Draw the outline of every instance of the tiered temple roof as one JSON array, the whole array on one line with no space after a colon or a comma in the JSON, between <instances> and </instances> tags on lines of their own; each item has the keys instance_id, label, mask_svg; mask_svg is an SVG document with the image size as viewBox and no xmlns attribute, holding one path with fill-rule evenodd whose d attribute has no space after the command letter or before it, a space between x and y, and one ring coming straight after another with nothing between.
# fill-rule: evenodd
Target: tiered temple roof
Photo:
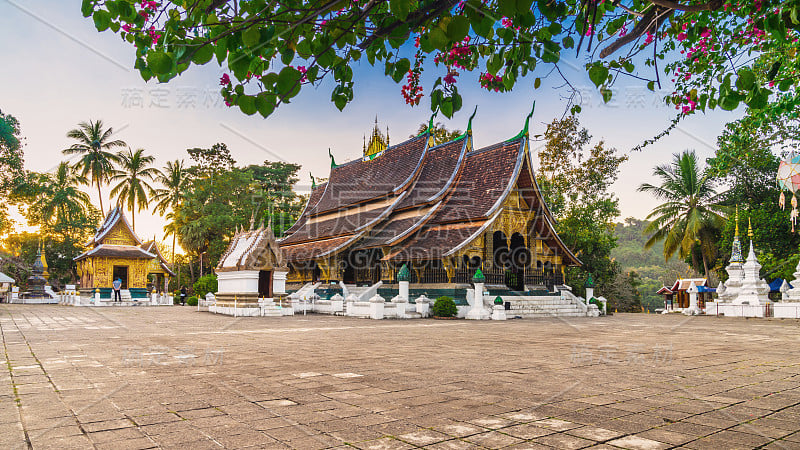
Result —
<instances>
[{"instance_id":1,"label":"tiered temple roof","mask_svg":"<svg viewBox=\"0 0 800 450\"><path fill-rule=\"evenodd\" d=\"M579 261L556 234L551 214L544 202L531 167L527 133L523 132L515 138L476 150L472 148L471 129L457 139L434 147L430 126L428 131L406 141L387 148L374 158L367 157L337 166L332 166L328 182L314 188L300 218L279 242L288 263L297 263L333 255L340 252L391 246L382 259L396 261L434 259L453 254L488 229L497 218L513 190L543 218L533 224L534 229L549 246L558 250L566 265L580 265Z\"/></svg>"}]
</instances>

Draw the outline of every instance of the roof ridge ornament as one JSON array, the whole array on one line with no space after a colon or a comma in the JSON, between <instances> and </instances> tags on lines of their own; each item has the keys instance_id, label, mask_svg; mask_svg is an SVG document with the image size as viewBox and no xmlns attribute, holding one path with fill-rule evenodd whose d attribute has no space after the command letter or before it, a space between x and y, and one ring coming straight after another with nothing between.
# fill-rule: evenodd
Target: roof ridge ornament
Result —
<instances>
[{"instance_id":1,"label":"roof ridge ornament","mask_svg":"<svg viewBox=\"0 0 800 450\"><path fill-rule=\"evenodd\" d=\"M309 171L309 175L311 179L311 186L312 190L317 188L316 187L315 179L312 173L310 172Z\"/></svg>"},{"instance_id":2,"label":"roof ridge ornament","mask_svg":"<svg viewBox=\"0 0 800 450\"><path fill-rule=\"evenodd\" d=\"M536 103L534 99L531 110L526 118L524 123L524 127L519 133L508 141L513 141L519 139L523 137L529 137L529 122L533 115L535 108Z\"/></svg>"},{"instance_id":3,"label":"roof ridge ornament","mask_svg":"<svg viewBox=\"0 0 800 450\"><path fill-rule=\"evenodd\" d=\"M328 152L331 162L331 167L332 169L337 167L334 157L331 152L331 150L329 147Z\"/></svg>"},{"instance_id":4,"label":"roof ridge ornament","mask_svg":"<svg viewBox=\"0 0 800 450\"><path fill-rule=\"evenodd\" d=\"M430 117L427 128L417 135L417 137L419 137L425 134L430 133L432 132L434 128L433 121L436 116L438 113L438 108L436 112L435 110Z\"/></svg>"}]
</instances>

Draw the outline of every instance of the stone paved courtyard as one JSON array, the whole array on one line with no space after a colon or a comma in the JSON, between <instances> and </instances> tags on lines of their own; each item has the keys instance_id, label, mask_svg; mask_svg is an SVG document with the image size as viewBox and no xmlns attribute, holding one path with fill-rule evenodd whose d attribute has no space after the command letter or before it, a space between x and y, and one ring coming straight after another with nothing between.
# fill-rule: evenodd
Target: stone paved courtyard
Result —
<instances>
[{"instance_id":1,"label":"stone paved courtyard","mask_svg":"<svg viewBox=\"0 0 800 450\"><path fill-rule=\"evenodd\" d=\"M443 321L375 321L323 316L271 318L235 318L199 312L190 307L160 308L82 308L42 305L0 305L4 366L0 382L0 448L220 448L573 448L800 448L800 321L620 314L601 319L552 319L499 322Z\"/></svg>"}]
</instances>

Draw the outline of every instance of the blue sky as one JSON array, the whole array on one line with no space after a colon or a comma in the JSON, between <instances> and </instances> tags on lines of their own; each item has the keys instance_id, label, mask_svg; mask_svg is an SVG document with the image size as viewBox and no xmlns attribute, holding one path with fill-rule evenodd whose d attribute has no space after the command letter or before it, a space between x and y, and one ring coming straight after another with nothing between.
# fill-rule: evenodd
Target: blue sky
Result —
<instances>
[{"instance_id":1,"label":"blue sky","mask_svg":"<svg viewBox=\"0 0 800 450\"><path fill-rule=\"evenodd\" d=\"M19 118L26 141L26 168L43 172L54 168L63 158L60 151L71 143L64 135L80 121L101 118L119 132L119 138L156 156L159 167L172 158L188 159L185 148L208 147L217 142L225 142L240 165L280 159L302 164L300 191L308 188L308 171L319 177L326 177L329 170L328 147L340 163L360 156L363 135L370 132L376 114L383 129L388 125L392 142L401 142L431 116L426 97L415 109L404 104L399 85L383 76L383 67L372 67L365 61L354 67L355 100L340 113L330 101L331 84L326 83L315 89L305 89L292 103L279 108L271 117L246 116L234 108L225 108L218 94L218 79L224 72L214 61L200 68L193 66L191 70L167 84L145 83L133 69L134 49L111 32L97 33L91 20L80 16L80 1L0 0L0 57L0 109ZM597 139L627 154L632 147L664 130L675 111L660 103L660 94L651 93L637 80L622 80L616 84L617 92L611 106L603 104L579 61L563 61L562 70L585 94L581 123ZM530 134L542 134L545 124L563 113L565 102L555 77L546 78L541 88L534 91L532 75L520 82L513 92L500 94L486 92L477 85L477 73L462 76L458 83L465 107L451 120L436 118L450 128L464 129L475 104L480 105L473 126L475 146L484 146L517 134L533 100L538 102ZM634 191L639 184L651 181L652 166L670 161L672 153L691 148L704 158L713 155L716 139L725 123L741 116L742 112L718 112L699 114L683 122L672 134L640 152L632 152L613 189L619 197L623 216L645 217L652 206L652 198ZM144 211L137 216L137 231L144 237L161 236L162 220ZM430 66L423 77L423 85L427 90L444 69Z\"/></svg>"}]
</instances>

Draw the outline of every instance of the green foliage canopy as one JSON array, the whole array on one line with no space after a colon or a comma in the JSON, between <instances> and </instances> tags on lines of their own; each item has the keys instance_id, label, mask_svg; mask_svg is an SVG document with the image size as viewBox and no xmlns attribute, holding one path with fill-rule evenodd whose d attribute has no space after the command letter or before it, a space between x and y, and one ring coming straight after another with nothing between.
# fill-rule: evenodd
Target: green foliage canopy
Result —
<instances>
[{"instance_id":1,"label":"green foliage canopy","mask_svg":"<svg viewBox=\"0 0 800 450\"><path fill-rule=\"evenodd\" d=\"M206 0L190 2L111 0L83 0L81 10L85 17L91 17L98 31L111 30L136 48L135 67L146 81L152 78L164 83L191 68L214 60L229 71L220 81L223 98L246 114L270 115L279 105L290 102L304 87L317 86L326 78L334 78L331 100L340 110L354 98L353 66L365 59L370 65L383 67L384 74L398 83L405 78L404 94L409 104L419 103L420 81L424 58L432 56L436 65L444 68L429 90L431 109L450 117L463 106L455 78L464 71L479 71L482 88L506 92L528 74L538 75L533 88L541 87L541 77L564 74L558 67L568 50L587 54L586 72L608 102L612 95L611 86L619 76L636 75L653 90L663 74L675 77L677 90L664 101L677 107L681 115L716 108L731 110L743 103L756 110L766 106L774 92L791 92L798 88L796 42L800 25L800 6L794 0L703 0L687 3L668 0L638 0L633 2L557 0L517 1L445 0L437 1L397 0L361 2L352 0L288 0L269 2L262 0ZM677 56L674 62L664 65L663 60ZM650 74L635 71L644 66Z\"/></svg>"}]
</instances>

